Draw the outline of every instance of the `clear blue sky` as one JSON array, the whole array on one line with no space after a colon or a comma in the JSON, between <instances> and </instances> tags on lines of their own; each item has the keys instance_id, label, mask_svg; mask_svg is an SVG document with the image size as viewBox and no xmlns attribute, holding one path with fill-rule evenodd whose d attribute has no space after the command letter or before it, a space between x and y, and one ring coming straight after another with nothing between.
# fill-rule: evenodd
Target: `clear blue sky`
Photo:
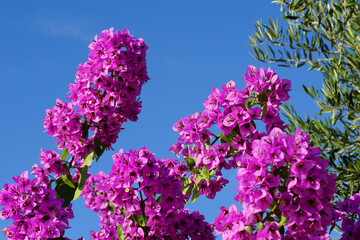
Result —
<instances>
[{"instance_id":1,"label":"clear blue sky","mask_svg":"<svg viewBox=\"0 0 360 240\"><path fill-rule=\"evenodd\" d=\"M101 30L113 27L120 30L126 28L136 37L143 37L149 48L147 58L149 75L151 79L143 88L141 98L143 102L143 109L137 123L126 123L114 149L138 149L145 145L160 158L174 158L167 150L176 140L177 134L171 130L173 125L179 118L187 116L203 109L202 102L207 99L212 87L219 87L232 79L239 85L243 85L242 77L248 64L274 68L281 78L291 79L293 84L291 98L301 116L305 112L312 115L316 109L315 105L302 91L301 84L321 83L321 75L315 72L306 72L305 68L295 70L261 63L251 57L248 36L254 32L254 22L260 19L266 22L268 17L273 18L280 16L279 7L265 0L245 1L234 0L224 1L119 1L94 1L0 1L0 28L1 32L0 77L2 91L0 95L0 150L1 154L0 187L5 183L12 182L11 177L31 168L34 163L39 163L40 149L56 150L54 139L43 132L43 117L47 108L52 108L57 98L65 100L68 84L74 81L74 76L78 64L87 60L88 52L88 45L96 34L100 34ZM232 183L212 201L202 198L188 207L193 210L199 210L209 222L213 221L222 205L230 206L236 193L231 187L236 187L235 178L236 174L233 170L225 175ZM67 231L66 237L73 239L83 236L90 240L89 229L98 230L98 216L84 207L83 199L79 198L74 203L75 220L70 221L71 229ZM90 169L94 173L102 169L106 172L110 171L113 152L106 152L100 160ZM6 223L0 220L0 230L4 228Z\"/></svg>"}]
</instances>

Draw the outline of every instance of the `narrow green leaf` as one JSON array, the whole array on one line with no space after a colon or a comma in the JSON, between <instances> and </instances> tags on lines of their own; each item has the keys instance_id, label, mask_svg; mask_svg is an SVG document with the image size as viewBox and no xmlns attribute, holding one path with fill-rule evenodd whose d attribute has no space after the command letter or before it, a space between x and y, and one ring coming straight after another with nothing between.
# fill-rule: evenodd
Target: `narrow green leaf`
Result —
<instances>
[{"instance_id":1,"label":"narrow green leaf","mask_svg":"<svg viewBox=\"0 0 360 240\"><path fill-rule=\"evenodd\" d=\"M332 122L332 123L334 126L343 115L341 109L335 116L335 117Z\"/></svg>"},{"instance_id":2,"label":"narrow green leaf","mask_svg":"<svg viewBox=\"0 0 360 240\"><path fill-rule=\"evenodd\" d=\"M124 240L125 238L124 233L123 235L123 230L121 224L117 227L117 236L119 240Z\"/></svg>"},{"instance_id":3,"label":"narrow green leaf","mask_svg":"<svg viewBox=\"0 0 360 240\"><path fill-rule=\"evenodd\" d=\"M288 218L286 218L283 216L281 216L281 220L279 224L279 228L280 227L286 224L288 220Z\"/></svg>"},{"instance_id":4,"label":"narrow green leaf","mask_svg":"<svg viewBox=\"0 0 360 240\"><path fill-rule=\"evenodd\" d=\"M127 212L126 211L122 206L120 209L123 216L125 217Z\"/></svg>"},{"instance_id":5,"label":"narrow green leaf","mask_svg":"<svg viewBox=\"0 0 360 240\"><path fill-rule=\"evenodd\" d=\"M261 105L262 113L261 111L261 116L263 116L267 113L268 107L265 103L262 107Z\"/></svg>"},{"instance_id":6,"label":"narrow green leaf","mask_svg":"<svg viewBox=\"0 0 360 240\"><path fill-rule=\"evenodd\" d=\"M88 167L86 166L82 168L80 168L80 177L79 181L78 186L75 191L75 193L73 199L74 200L76 200L80 195L86 183L87 175L87 169Z\"/></svg>"},{"instance_id":7,"label":"narrow green leaf","mask_svg":"<svg viewBox=\"0 0 360 240\"><path fill-rule=\"evenodd\" d=\"M156 200L157 203L160 204L162 197L162 195L160 195Z\"/></svg>"},{"instance_id":8,"label":"narrow green leaf","mask_svg":"<svg viewBox=\"0 0 360 240\"><path fill-rule=\"evenodd\" d=\"M299 16L295 16L287 15L285 17L288 19L292 20L296 20L299 19Z\"/></svg>"},{"instance_id":9,"label":"narrow green leaf","mask_svg":"<svg viewBox=\"0 0 360 240\"><path fill-rule=\"evenodd\" d=\"M199 189L198 185L195 185L193 191L192 196L191 203L195 202L200 195L199 194Z\"/></svg>"},{"instance_id":10,"label":"narrow green leaf","mask_svg":"<svg viewBox=\"0 0 360 240\"><path fill-rule=\"evenodd\" d=\"M310 90L309 88L308 88L304 85L302 85L303 89L310 97L314 98L314 96Z\"/></svg>"}]
</instances>

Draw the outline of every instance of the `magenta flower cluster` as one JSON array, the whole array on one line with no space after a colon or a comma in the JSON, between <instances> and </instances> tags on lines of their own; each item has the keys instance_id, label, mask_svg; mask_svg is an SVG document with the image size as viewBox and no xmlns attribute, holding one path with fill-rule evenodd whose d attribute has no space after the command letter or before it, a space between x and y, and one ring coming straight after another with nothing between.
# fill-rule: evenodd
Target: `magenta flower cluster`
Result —
<instances>
[{"instance_id":1,"label":"magenta flower cluster","mask_svg":"<svg viewBox=\"0 0 360 240\"><path fill-rule=\"evenodd\" d=\"M279 226L278 222L273 222L266 224L265 228L260 228L257 235L255 236L251 233L252 229L251 227L247 225L247 216L242 212L238 210L234 204L229 207L229 209L221 206L221 212L216 218L214 224L216 233L222 234L222 240L239 239L254 239L265 240L272 239L276 240L281 239L281 235L278 230ZM247 205L245 205L245 210Z\"/></svg>"},{"instance_id":2,"label":"magenta flower cluster","mask_svg":"<svg viewBox=\"0 0 360 240\"><path fill-rule=\"evenodd\" d=\"M88 61L78 66L75 83L69 85L70 93L69 99L73 102L67 104L58 99L54 109L48 109L46 114L44 126L48 134L57 138L57 145L60 150L66 148L73 157L77 160L85 157L94 147L95 138L99 139L102 144L111 149L111 144L115 143L123 123L129 120L133 121L137 121L137 116L141 110L141 103L138 97L140 94L142 85L148 80L146 62L146 51L148 48L141 38L137 39L131 36L128 30L116 31L112 29L102 31L100 38L96 36L93 42L89 46L90 52ZM87 136L90 129L94 135ZM77 105L76 112L74 110Z\"/></svg>"},{"instance_id":3,"label":"magenta flower cluster","mask_svg":"<svg viewBox=\"0 0 360 240\"><path fill-rule=\"evenodd\" d=\"M57 138L57 145L60 150L67 148L70 154L77 157L77 159L85 157L92 149L94 145L88 140L82 137L83 133L82 128L81 115L75 112L74 111L74 103L66 103L57 98L56 105L51 109L46 109L46 115L44 118L44 126L48 134Z\"/></svg>"},{"instance_id":4,"label":"magenta flower cluster","mask_svg":"<svg viewBox=\"0 0 360 240\"><path fill-rule=\"evenodd\" d=\"M222 178L220 171L223 169L229 169L233 167L237 167L232 158L228 163L225 159L235 154L241 156L251 151L251 139L260 137L265 134L256 130L255 120L262 120L266 125L266 129L270 130L275 127L284 128L278 113L281 102L289 99L289 93L291 85L289 80L281 79L275 74L273 70L261 68L259 72L254 66L249 66L246 73L243 78L247 85L242 91L238 90L235 83L231 81L222 87L222 90L217 89L213 89L207 100L204 103L205 110L188 117L181 119L174 125L173 130L179 133L178 142L170 147L170 151L174 153L178 156L183 155L186 159L194 162L191 166L200 171L204 168L210 172L212 179L207 179L196 180L199 175L197 171L192 171L192 177L200 189L200 194L204 194L209 198L214 198L216 194L228 181ZM218 137L210 131L214 124L221 132ZM222 140L220 144L215 143L218 139Z\"/></svg>"},{"instance_id":5,"label":"magenta flower cluster","mask_svg":"<svg viewBox=\"0 0 360 240\"><path fill-rule=\"evenodd\" d=\"M191 213L184 209L186 197L182 192L183 185L180 178L184 176L189 168L182 164L169 159L158 159L144 147L138 151L132 150L124 154L122 150L113 156L114 161L111 172L107 175L102 172L89 178L87 185L82 193L87 207L97 212L100 211L101 222L100 220L101 232L92 232L92 239L115 239L119 225L126 239L214 239L210 225L204 221L204 217L195 212Z\"/></svg>"},{"instance_id":6,"label":"magenta flower cluster","mask_svg":"<svg viewBox=\"0 0 360 240\"><path fill-rule=\"evenodd\" d=\"M284 79L280 79L276 73L272 69L265 70L265 68L261 68L259 71L255 66L249 65L246 73L243 78L247 86L248 87L243 89L244 94L255 92L256 99L260 102L265 103L262 107L263 113L261 119L266 125L267 133L274 127L278 127L284 129L283 122L280 118L279 113L279 107L282 101L287 101L290 97L288 93L291 89L291 84L290 80Z\"/></svg>"},{"instance_id":7,"label":"magenta flower cluster","mask_svg":"<svg viewBox=\"0 0 360 240\"><path fill-rule=\"evenodd\" d=\"M283 220L283 225L287 229L285 239L309 239L313 237L323 236L332 222L332 205L330 201L334 198L335 186L335 175L329 175L326 169L328 162L317 156L321 151L309 146L309 135L299 131L295 135L287 136L280 128L274 128L268 136L264 136L260 139L253 140L252 147L252 153L242 157L235 157L239 167L237 172L238 192L235 201L244 202L242 214L242 225L253 226L261 221L265 221L265 228L273 223L273 219ZM215 222L217 232L225 232L231 236L237 235L237 230L232 228L222 229L223 225L216 224L224 220L221 214ZM279 230L279 226L271 225L271 234L276 234L270 238L279 239L284 239ZM255 239L268 239L263 230L257 232Z\"/></svg>"},{"instance_id":8,"label":"magenta flower cluster","mask_svg":"<svg viewBox=\"0 0 360 240\"><path fill-rule=\"evenodd\" d=\"M99 158L105 149L111 149L111 145L115 142L124 122L129 121L136 121L141 109L141 104L139 97L143 84L148 80L146 62L146 53L147 47L143 40L132 37L127 29L115 32L111 29L103 31L98 39L97 35L94 40L89 46L90 52L88 61L78 67L75 83L69 85L71 102L67 103L58 99L55 106L51 109L47 109L44 119L44 126L48 134L57 138L56 142L59 149L64 151L61 156L55 151L41 151L40 158L41 167L34 163L32 174L36 177L31 181L25 171L20 177L14 177L15 184L7 184L1 192L0 203L4 207L1 211L1 219L13 219L13 225L4 229L5 235L10 239L62 239L66 228L68 228L68 219L73 217L70 202L77 197L74 192L81 192L83 185L79 178L86 178L87 168L95 157ZM69 153L71 158L68 162L66 158ZM86 167L84 164L84 159L88 159ZM55 182L55 191L51 188Z\"/></svg>"},{"instance_id":9,"label":"magenta flower cluster","mask_svg":"<svg viewBox=\"0 0 360 240\"><path fill-rule=\"evenodd\" d=\"M305 235L301 237L289 236L284 236L279 230L279 223L275 221L271 221L267 222L258 229L256 235L252 234L255 228L251 226L247 225L248 220L247 213L248 205L244 204L244 209L242 212L237 209L235 205L231 205L228 209L224 207L221 207L221 212L215 220L215 230L217 234L222 234L222 240L239 240L243 239L250 240L250 239L257 240L278 240L283 239L294 240L298 239L321 240L330 240L329 234L326 233L320 236Z\"/></svg>"},{"instance_id":10,"label":"magenta flower cluster","mask_svg":"<svg viewBox=\"0 0 360 240\"><path fill-rule=\"evenodd\" d=\"M299 131L294 135L287 137L283 131L285 127L279 115L279 106L288 99L291 85L289 80L279 78L273 70L257 69L253 66L249 66L243 78L247 86L240 91L232 80L221 89L213 89L208 99L204 102L205 110L188 117L181 119L174 125L173 130L179 132L178 142L169 149L178 156L184 156L186 164L190 167L191 177L199 194L203 194L212 199L227 181L221 177L221 170L237 167L238 193L234 199L238 202L243 203L243 212L238 211L235 206L231 206L229 210L223 207L222 211L213 224L217 234L222 234L224 239L312 239L326 237L327 228L332 222L333 217L331 201L334 196L336 175L329 175L326 169L327 161L318 157L320 150L310 147L309 143L310 137L304 133ZM265 124L266 133L257 130L256 121L260 121ZM215 134L214 127L215 123L221 133ZM214 184L218 180L218 186Z\"/></svg>"},{"instance_id":11,"label":"magenta flower cluster","mask_svg":"<svg viewBox=\"0 0 360 240\"><path fill-rule=\"evenodd\" d=\"M15 184L5 184L4 188L0 192L0 205L4 206L0 213L0 217L4 220L9 219L13 219L13 223L12 226L8 226L4 229L4 233L7 238L12 240L25 239L29 239L44 240L57 238L63 236L65 229L67 229L69 224L67 219L72 219L74 216L70 206L63 208L62 207L63 200L58 199L53 189L49 188L49 186L36 178L32 180L29 179L27 170L19 176L13 177Z\"/></svg>"},{"instance_id":12,"label":"magenta flower cluster","mask_svg":"<svg viewBox=\"0 0 360 240\"><path fill-rule=\"evenodd\" d=\"M146 45L143 39L135 39L128 30L116 31L112 29L102 31L89 46L90 52L87 62L78 66L75 83L69 85L69 104L58 99L54 108L46 110L44 126L48 134L55 137L58 148L64 152L60 156L57 152L41 150L40 159L41 166L34 164L32 173L36 179L30 180L27 171L13 178L15 184L6 184L0 192L0 219L13 219L13 226L7 226L3 232L8 239L64 239L65 230L69 227L68 219L74 218L70 202L81 194L87 207L98 213L100 220L100 232L91 231L91 239L163 239L196 240L215 239L213 231L222 235L224 240L243 239L295 239L328 240L327 228L336 221L342 220L343 239L360 239L359 220L360 193L338 204L339 211L334 211L331 202L335 192L335 174L329 175L326 169L328 162L318 156L322 151L310 146L310 136L299 130L293 135L285 135L286 127L280 117L279 112L281 103L289 99L290 81L279 77L273 70L249 66L243 78L247 86L240 91L232 80L220 89L213 89L205 103L203 111L181 119L174 125L173 130L179 133L178 141L170 147L170 151L185 158L181 161L173 159L159 159L145 147L127 152L120 151L113 155L113 164L110 173L100 172L92 176L87 170L94 159L98 159L106 149L112 149L124 122L136 121L141 109L140 93L142 87L148 80L146 64ZM237 193L234 199L243 205L241 211L234 205L223 207L213 223L209 224L199 212L189 212L184 205L202 195L212 199L229 181L222 177L222 171L237 167ZM263 124L266 132L257 130L257 124ZM71 158L66 160L69 153Z\"/></svg>"},{"instance_id":13,"label":"magenta flower cluster","mask_svg":"<svg viewBox=\"0 0 360 240\"><path fill-rule=\"evenodd\" d=\"M61 158L59 158L59 154L57 152L50 150L45 151L41 150L40 159L40 163L44 166L42 167L41 167L36 164L34 164L32 174L34 174L38 180L44 183L45 184L50 184L48 176L55 179L60 178L63 174L67 174L68 173L64 168L62 161L63 162Z\"/></svg>"}]
</instances>

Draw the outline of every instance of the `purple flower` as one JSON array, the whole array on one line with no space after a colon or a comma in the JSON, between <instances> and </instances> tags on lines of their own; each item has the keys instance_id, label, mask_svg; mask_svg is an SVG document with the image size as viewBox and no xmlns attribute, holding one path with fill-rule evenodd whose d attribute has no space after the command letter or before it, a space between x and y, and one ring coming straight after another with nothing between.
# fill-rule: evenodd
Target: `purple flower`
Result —
<instances>
[{"instance_id":1,"label":"purple flower","mask_svg":"<svg viewBox=\"0 0 360 240\"><path fill-rule=\"evenodd\" d=\"M315 164L315 162L311 160L303 159L299 159L297 160L296 160L291 164L290 173L292 175L299 178L299 180L306 180L308 174Z\"/></svg>"},{"instance_id":2,"label":"purple flower","mask_svg":"<svg viewBox=\"0 0 360 240\"><path fill-rule=\"evenodd\" d=\"M43 182L37 178L30 180L26 171L19 176L13 177L15 184L7 184L0 192L0 204L5 207L1 210L1 219L13 219L13 223L11 227L7 227L4 231L5 235L11 239L29 239L52 238L57 238L63 236L65 229L69 228L68 224L68 220L74 217L71 209L71 205L65 208L62 208L63 200L59 200L56 195L54 190L48 188L48 184Z\"/></svg>"},{"instance_id":3,"label":"purple flower","mask_svg":"<svg viewBox=\"0 0 360 240\"><path fill-rule=\"evenodd\" d=\"M279 231L279 224L276 222L272 222L270 223L266 223L266 225L264 229L260 228L257 233L256 237L260 240L264 240L271 239L278 240L282 239L282 237Z\"/></svg>"},{"instance_id":4,"label":"purple flower","mask_svg":"<svg viewBox=\"0 0 360 240\"><path fill-rule=\"evenodd\" d=\"M262 211L264 211L269 208L270 204L273 200L272 196L268 192L263 189L262 189L254 192L253 201L254 205Z\"/></svg>"}]
</instances>

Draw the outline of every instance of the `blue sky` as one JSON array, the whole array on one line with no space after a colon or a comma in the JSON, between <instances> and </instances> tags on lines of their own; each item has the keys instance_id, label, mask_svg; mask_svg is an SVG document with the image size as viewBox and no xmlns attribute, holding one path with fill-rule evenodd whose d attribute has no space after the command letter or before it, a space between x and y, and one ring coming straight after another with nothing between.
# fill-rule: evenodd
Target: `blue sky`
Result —
<instances>
[{"instance_id":1,"label":"blue sky","mask_svg":"<svg viewBox=\"0 0 360 240\"><path fill-rule=\"evenodd\" d=\"M34 163L39 163L40 149L56 150L54 139L43 132L43 118L46 109L54 106L57 98L64 100L68 90L67 86L74 81L74 76L78 64L86 61L89 52L87 47L95 35L111 27L120 30L126 28L136 37L143 37L149 48L147 54L149 81L143 88L141 98L143 102L143 109L138 122L125 124L114 149L137 149L146 146L160 158L174 158L167 148L176 142L177 134L171 130L173 125L179 118L187 116L203 109L202 102L207 99L212 87L219 87L231 80L243 87L242 77L249 63L258 67L273 67L280 77L292 80L293 88L291 98L300 115L312 114L316 111L316 107L303 91L300 85L312 83L318 86L321 82L321 74L314 72L307 72L305 68L299 69L280 68L275 65L264 64L250 57L249 35L253 33L255 20L280 17L279 7L265 0L245 1L232 0L220 2L216 1L112 1L95 1L0 1L0 15L1 43L0 66L2 92L0 96L0 150L1 154L0 185L11 182L11 177L31 168ZM212 201L202 198L188 207L192 210L199 210L209 222L213 221L222 205L229 207L233 202L236 172L230 171L225 175L232 183ZM79 198L74 203L75 220L70 221L71 229L67 231L66 237L73 239L83 236L90 240L89 229L98 230L98 216L84 207L83 199ZM115 152L106 152L97 164L90 169L94 173L102 170L109 172L112 162L111 155ZM10 222L0 221L1 230Z\"/></svg>"}]
</instances>

